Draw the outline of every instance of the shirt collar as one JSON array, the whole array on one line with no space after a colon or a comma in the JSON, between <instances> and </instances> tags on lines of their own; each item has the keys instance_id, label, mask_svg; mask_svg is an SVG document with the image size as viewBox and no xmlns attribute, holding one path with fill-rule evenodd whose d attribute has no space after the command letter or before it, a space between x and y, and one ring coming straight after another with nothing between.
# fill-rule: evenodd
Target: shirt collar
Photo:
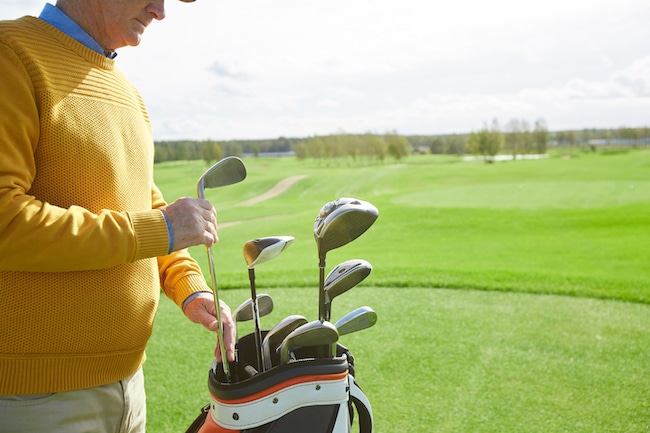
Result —
<instances>
[{"instance_id":1,"label":"shirt collar","mask_svg":"<svg viewBox=\"0 0 650 433\"><path fill-rule=\"evenodd\" d=\"M76 23L62 11L55 6L47 2L39 17L41 19L87 47L95 51L112 59L117 55L115 52L105 52L103 48L85 31Z\"/></svg>"}]
</instances>

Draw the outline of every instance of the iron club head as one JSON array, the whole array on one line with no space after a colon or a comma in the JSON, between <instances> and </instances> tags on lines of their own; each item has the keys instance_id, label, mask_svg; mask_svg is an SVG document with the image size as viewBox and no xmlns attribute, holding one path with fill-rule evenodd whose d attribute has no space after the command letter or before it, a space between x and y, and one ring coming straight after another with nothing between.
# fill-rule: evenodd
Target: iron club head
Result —
<instances>
[{"instance_id":1,"label":"iron club head","mask_svg":"<svg viewBox=\"0 0 650 433\"><path fill-rule=\"evenodd\" d=\"M324 283L324 320L330 320L331 311L331 307L333 299L354 287L368 276L372 270L371 264L365 260L357 259L353 259L342 263L336 266L327 276Z\"/></svg>"},{"instance_id":2,"label":"iron club head","mask_svg":"<svg viewBox=\"0 0 650 433\"><path fill-rule=\"evenodd\" d=\"M377 315L372 308L365 306L354 310L341 318L335 324L340 336L348 334L372 327L377 322Z\"/></svg>"},{"instance_id":3,"label":"iron club head","mask_svg":"<svg viewBox=\"0 0 650 433\"><path fill-rule=\"evenodd\" d=\"M266 371L272 367L272 357L271 359L272 350L274 350L281 344L285 337L298 327L308 323L307 319L303 316L299 315L292 315L285 318L277 324L268 332L264 338L262 346L263 346L263 350L264 370Z\"/></svg>"},{"instance_id":4,"label":"iron club head","mask_svg":"<svg viewBox=\"0 0 650 433\"><path fill-rule=\"evenodd\" d=\"M325 322L319 320L307 323L297 328L285 337L281 345L281 363L286 363L289 359L289 352L297 347L316 346L325 346L329 347L338 341L339 334L335 326L329 322Z\"/></svg>"},{"instance_id":5,"label":"iron club head","mask_svg":"<svg viewBox=\"0 0 650 433\"><path fill-rule=\"evenodd\" d=\"M249 298L238 306L234 311L232 315L236 323L253 320L253 302L251 298ZM267 294L259 294L257 298L259 313L262 317L270 314L273 310L274 305L271 297Z\"/></svg>"},{"instance_id":6,"label":"iron club head","mask_svg":"<svg viewBox=\"0 0 650 433\"><path fill-rule=\"evenodd\" d=\"M325 279L324 288L326 295L326 302L331 303L332 299L347 291L361 282L372 272L372 265L365 260L359 259L353 259L341 263L331 270Z\"/></svg>"}]
</instances>

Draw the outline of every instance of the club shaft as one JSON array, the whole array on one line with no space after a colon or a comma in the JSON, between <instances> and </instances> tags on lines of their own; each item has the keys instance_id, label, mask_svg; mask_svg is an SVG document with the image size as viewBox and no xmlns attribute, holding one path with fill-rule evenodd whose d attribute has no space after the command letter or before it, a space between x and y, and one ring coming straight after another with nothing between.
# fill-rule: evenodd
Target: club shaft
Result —
<instances>
[{"instance_id":1,"label":"club shaft","mask_svg":"<svg viewBox=\"0 0 650 433\"><path fill-rule=\"evenodd\" d=\"M325 282L325 276L326 258L325 254L319 254L319 320L322 322L326 321L325 288L324 286ZM325 357L330 357L326 355L332 349L328 346L320 346L318 349L318 356L322 358Z\"/></svg>"},{"instance_id":2,"label":"club shaft","mask_svg":"<svg viewBox=\"0 0 650 433\"><path fill-rule=\"evenodd\" d=\"M226 377L226 381L230 383L230 372L224 339L224 332L219 299L217 285L212 249L211 247L207 247L208 259L210 274L213 295L216 315L218 322L218 342L221 352L223 369Z\"/></svg>"},{"instance_id":3,"label":"club shaft","mask_svg":"<svg viewBox=\"0 0 650 433\"><path fill-rule=\"evenodd\" d=\"M255 279L255 272L254 268L249 268L248 271L249 278L251 291L251 296L253 312L254 328L255 326L254 335L256 348L257 364L257 370L262 372L263 368L262 341L261 336L261 331L259 311L256 292Z\"/></svg>"},{"instance_id":4,"label":"club shaft","mask_svg":"<svg viewBox=\"0 0 650 433\"><path fill-rule=\"evenodd\" d=\"M319 306L318 304L319 312L319 320L322 321L328 320L326 318L325 291L324 285L325 283L325 266L326 264L324 255L319 259Z\"/></svg>"}]
</instances>

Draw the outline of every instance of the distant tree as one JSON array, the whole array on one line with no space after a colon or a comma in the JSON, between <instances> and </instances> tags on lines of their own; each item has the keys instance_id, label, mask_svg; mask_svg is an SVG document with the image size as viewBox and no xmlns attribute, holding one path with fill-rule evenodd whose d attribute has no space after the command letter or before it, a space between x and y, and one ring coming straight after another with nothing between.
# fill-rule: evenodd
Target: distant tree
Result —
<instances>
[{"instance_id":1,"label":"distant tree","mask_svg":"<svg viewBox=\"0 0 650 433\"><path fill-rule=\"evenodd\" d=\"M209 165L213 162L215 162L223 158L223 150L217 141L207 140L201 143L201 155L203 160Z\"/></svg>"},{"instance_id":2,"label":"distant tree","mask_svg":"<svg viewBox=\"0 0 650 433\"><path fill-rule=\"evenodd\" d=\"M387 144L387 150L388 154L398 161L407 156L409 152L412 148L411 143L403 136L394 131L394 132L385 135L385 140Z\"/></svg>"},{"instance_id":3,"label":"distant tree","mask_svg":"<svg viewBox=\"0 0 650 433\"><path fill-rule=\"evenodd\" d=\"M387 154L387 144L383 137L372 133L364 134L363 144L364 148L364 154L381 162L383 162Z\"/></svg>"},{"instance_id":4,"label":"distant tree","mask_svg":"<svg viewBox=\"0 0 650 433\"><path fill-rule=\"evenodd\" d=\"M529 154L534 153L534 145L532 133L531 129L530 124L526 119L522 119L520 124L521 128L521 149L522 153Z\"/></svg>"},{"instance_id":5,"label":"distant tree","mask_svg":"<svg viewBox=\"0 0 650 433\"><path fill-rule=\"evenodd\" d=\"M295 143L293 147L293 150L297 159L299 160L303 160L307 159L308 155L308 146L306 141L300 141L296 143Z\"/></svg>"},{"instance_id":6,"label":"distant tree","mask_svg":"<svg viewBox=\"0 0 650 433\"><path fill-rule=\"evenodd\" d=\"M519 119L513 118L508 123L506 126L506 131L504 137L504 147L512 153L513 159L516 159L516 155L520 153L520 148L523 142L522 137L521 123L520 123Z\"/></svg>"},{"instance_id":7,"label":"distant tree","mask_svg":"<svg viewBox=\"0 0 650 433\"><path fill-rule=\"evenodd\" d=\"M460 155L465 154L468 149L468 145L464 136L457 134L453 134L445 137L443 147L443 153L446 154Z\"/></svg>"},{"instance_id":8,"label":"distant tree","mask_svg":"<svg viewBox=\"0 0 650 433\"><path fill-rule=\"evenodd\" d=\"M433 137L429 145L429 149L430 153L436 154L440 154L445 153L444 150L444 141L442 137Z\"/></svg>"},{"instance_id":9,"label":"distant tree","mask_svg":"<svg viewBox=\"0 0 650 433\"><path fill-rule=\"evenodd\" d=\"M543 119L539 119L535 122L535 126L533 134L533 141L535 145L536 152L539 154L544 154L546 153L549 137L549 132L546 123Z\"/></svg>"},{"instance_id":10,"label":"distant tree","mask_svg":"<svg viewBox=\"0 0 650 433\"><path fill-rule=\"evenodd\" d=\"M494 157L496 156L503 144L503 135L500 130L498 125L498 121L494 118L491 129L488 129L487 125L477 132L472 132L469 137L468 142L469 147L474 154L482 155L485 162L490 163L494 162Z\"/></svg>"}]
</instances>

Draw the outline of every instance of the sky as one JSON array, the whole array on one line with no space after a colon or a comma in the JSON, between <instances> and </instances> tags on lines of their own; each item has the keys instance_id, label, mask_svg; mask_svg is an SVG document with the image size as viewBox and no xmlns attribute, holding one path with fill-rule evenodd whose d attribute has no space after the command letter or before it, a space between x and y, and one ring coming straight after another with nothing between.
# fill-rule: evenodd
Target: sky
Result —
<instances>
[{"instance_id":1,"label":"sky","mask_svg":"<svg viewBox=\"0 0 650 433\"><path fill-rule=\"evenodd\" d=\"M421 0L198 0L194 3L166 0L166 19L154 22L146 29L141 45L118 50L117 64L143 95L151 117L156 140L217 140L301 137L339 133L376 133L397 132L404 135L428 135L465 133L479 129L497 119L503 129L511 119L522 119L532 124L542 118L551 130L650 126L650 0L548 0L544 2L513 0L459 0L444 2ZM39 14L44 0L0 0L0 20Z\"/></svg>"}]
</instances>

